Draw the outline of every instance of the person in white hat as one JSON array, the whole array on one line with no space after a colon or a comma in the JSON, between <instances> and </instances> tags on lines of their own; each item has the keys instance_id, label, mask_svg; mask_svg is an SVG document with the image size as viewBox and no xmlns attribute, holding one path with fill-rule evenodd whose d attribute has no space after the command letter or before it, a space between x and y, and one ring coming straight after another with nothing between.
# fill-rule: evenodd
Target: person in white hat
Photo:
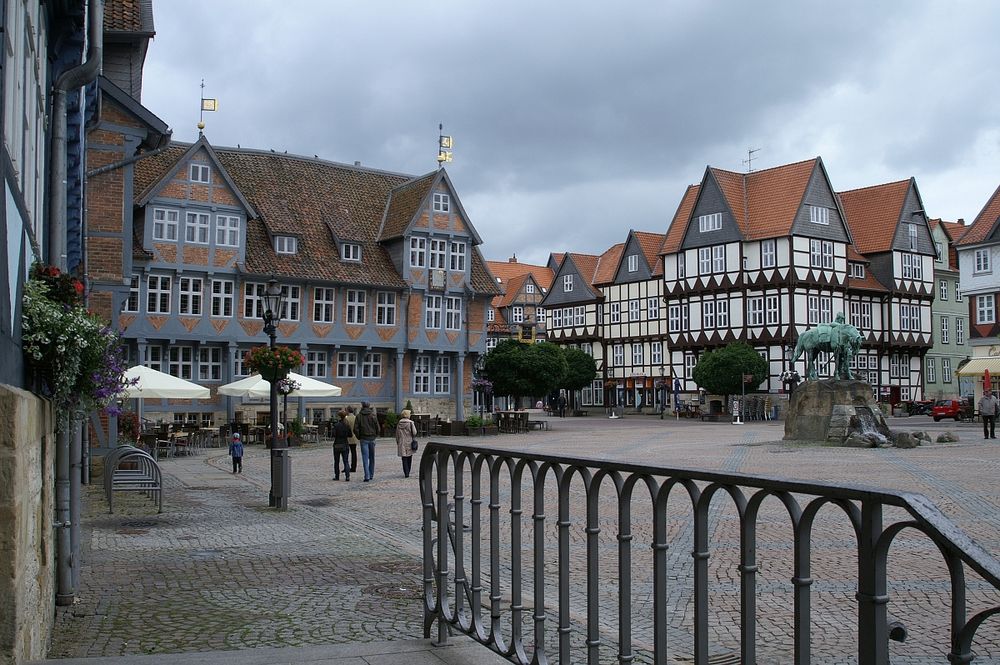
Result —
<instances>
[{"instance_id":1,"label":"person in white hat","mask_svg":"<svg viewBox=\"0 0 1000 665\"><path fill-rule=\"evenodd\" d=\"M229 454L232 458L232 462L233 474L242 473L242 460L244 453L244 448L241 439L240 433L236 432L232 435L232 440L229 447Z\"/></svg>"}]
</instances>

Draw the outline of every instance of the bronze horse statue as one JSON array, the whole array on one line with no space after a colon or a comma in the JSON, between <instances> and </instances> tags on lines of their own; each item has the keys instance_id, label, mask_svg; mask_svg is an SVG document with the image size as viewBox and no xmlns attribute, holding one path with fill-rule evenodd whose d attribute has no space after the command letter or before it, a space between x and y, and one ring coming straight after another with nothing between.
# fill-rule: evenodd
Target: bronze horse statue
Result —
<instances>
[{"instance_id":1,"label":"bronze horse statue","mask_svg":"<svg viewBox=\"0 0 1000 665\"><path fill-rule=\"evenodd\" d=\"M833 354L836 365L836 379L849 380L854 378L850 366L850 362L860 349L862 338L857 328L844 322L844 316L841 312L834 323L820 324L802 333L798 338L791 362L797 361L803 353L807 354L807 370L806 374L808 379L817 379L816 362L819 353L824 352Z\"/></svg>"}]
</instances>

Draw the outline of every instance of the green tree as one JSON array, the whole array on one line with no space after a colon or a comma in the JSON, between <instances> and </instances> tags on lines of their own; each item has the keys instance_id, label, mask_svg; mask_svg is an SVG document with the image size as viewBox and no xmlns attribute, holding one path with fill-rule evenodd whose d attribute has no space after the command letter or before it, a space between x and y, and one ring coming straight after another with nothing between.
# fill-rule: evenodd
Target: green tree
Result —
<instances>
[{"instance_id":1,"label":"green tree","mask_svg":"<svg viewBox=\"0 0 1000 665\"><path fill-rule=\"evenodd\" d=\"M596 364L593 358L581 350L569 347L565 347L563 351L567 366L566 372L561 385L570 391L580 390L590 385L597 375Z\"/></svg>"},{"instance_id":2,"label":"green tree","mask_svg":"<svg viewBox=\"0 0 1000 665\"><path fill-rule=\"evenodd\" d=\"M692 377L699 386L710 393L727 396L744 391L743 375L752 375L752 379L746 382L746 388L754 389L767 378L768 364L751 346L744 343L733 343L721 348L704 354L693 369Z\"/></svg>"},{"instance_id":3,"label":"green tree","mask_svg":"<svg viewBox=\"0 0 1000 665\"><path fill-rule=\"evenodd\" d=\"M493 384L494 395L512 395L518 402L522 396L540 396L546 394L558 386L566 372L566 361L559 347L551 343L525 344L512 340L504 340L485 356L484 363L484 372Z\"/></svg>"}]
</instances>

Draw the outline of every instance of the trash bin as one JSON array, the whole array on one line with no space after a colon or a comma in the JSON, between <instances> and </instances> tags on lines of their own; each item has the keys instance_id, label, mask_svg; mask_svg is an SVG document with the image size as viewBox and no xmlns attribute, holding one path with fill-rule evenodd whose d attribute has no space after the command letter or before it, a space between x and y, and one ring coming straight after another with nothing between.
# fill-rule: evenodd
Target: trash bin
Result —
<instances>
[{"instance_id":1,"label":"trash bin","mask_svg":"<svg viewBox=\"0 0 1000 665\"><path fill-rule=\"evenodd\" d=\"M709 415L721 415L723 412L723 404L722 400L711 400L709 404Z\"/></svg>"}]
</instances>

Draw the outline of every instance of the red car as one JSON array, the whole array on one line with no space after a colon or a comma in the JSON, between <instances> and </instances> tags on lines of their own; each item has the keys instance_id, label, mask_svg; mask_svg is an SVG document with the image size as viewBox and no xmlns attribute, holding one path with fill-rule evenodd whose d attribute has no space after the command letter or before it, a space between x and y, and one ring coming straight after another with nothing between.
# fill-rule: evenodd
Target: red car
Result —
<instances>
[{"instance_id":1,"label":"red car","mask_svg":"<svg viewBox=\"0 0 1000 665\"><path fill-rule=\"evenodd\" d=\"M956 399L940 399L935 402L932 411L933 418L936 423L943 418L953 418L957 421L961 420L963 407L961 401Z\"/></svg>"}]
</instances>

